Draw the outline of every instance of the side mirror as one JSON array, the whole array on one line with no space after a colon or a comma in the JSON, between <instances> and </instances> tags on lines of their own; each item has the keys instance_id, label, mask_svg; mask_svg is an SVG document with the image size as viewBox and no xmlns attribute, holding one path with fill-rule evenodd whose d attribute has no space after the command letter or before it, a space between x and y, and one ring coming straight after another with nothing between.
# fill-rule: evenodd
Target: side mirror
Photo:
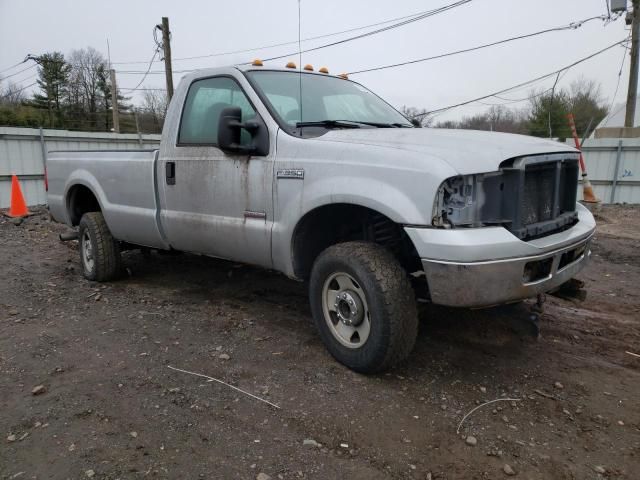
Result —
<instances>
[{"instance_id":1,"label":"side mirror","mask_svg":"<svg viewBox=\"0 0 640 480\"><path fill-rule=\"evenodd\" d=\"M220 114L218 128L218 144L219 148L225 151L232 151L236 152L240 148L241 130L241 117L242 115L240 107L226 107Z\"/></svg>"},{"instance_id":2,"label":"side mirror","mask_svg":"<svg viewBox=\"0 0 640 480\"><path fill-rule=\"evenodd\" d=\"M228 107L223 109L220 115L218 129L218 147L223 151L246 154L253 154L266 155L268 152L268 146L265 153L264 148L260 148L260 145L256 145L256 141L257 137L263 137L258 134L261 129L261 124L256 120L249 120L243 123L241 120L242 114L240 107ZM241 129L247 130L251 135L254 140L251 145L241 145Z\"/></svg>"}]
</instances>

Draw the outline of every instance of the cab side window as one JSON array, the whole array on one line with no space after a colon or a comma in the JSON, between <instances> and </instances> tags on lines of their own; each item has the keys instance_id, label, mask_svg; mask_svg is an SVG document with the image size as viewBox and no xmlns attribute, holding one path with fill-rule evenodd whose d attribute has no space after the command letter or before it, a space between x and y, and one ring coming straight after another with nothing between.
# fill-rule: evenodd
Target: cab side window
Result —
<instances>
[{"instance_id":1,"label":"cab side window","mask_svg":"<svg viewBox=\"0 0 640 480\"><path fill-rule=\"evenodd\" d=\"M217 145L217 140L219 119L222 111L231 106L240 107L242 112L242 121L255 117L256 113L246 96L236 81L228 77L215 77L196 81L190 86L184 108L178 138L178 144L197 145ZM248 144L251 140L250 134L243 130L241 136L241 144Z\"/></svg>"}]
</instances>

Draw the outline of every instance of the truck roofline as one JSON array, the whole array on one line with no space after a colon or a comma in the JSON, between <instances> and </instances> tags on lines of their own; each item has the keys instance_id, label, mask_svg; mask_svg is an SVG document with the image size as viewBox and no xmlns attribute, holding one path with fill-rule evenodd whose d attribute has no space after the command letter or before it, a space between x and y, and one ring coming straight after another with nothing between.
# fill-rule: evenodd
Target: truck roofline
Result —
<instances>
[{"instance_id":1,"label":"truck roofline","mask_svg":"<svg viewBox=\"0 0 640 480\"><path fill-rule=\"evenodd\" d=\"M190 81L200 78L221 75L233 75L234 72L239 72L243 73L254 71L273 71L323 76L344 79L344 78L337 75L333 75L329 73L323 73L316 71L305 70L298 68L295 69L282 67L243 65L234 65L236 66L215 67L199 69L190 72L181 78Z\"/></svg>"}]
</instances>

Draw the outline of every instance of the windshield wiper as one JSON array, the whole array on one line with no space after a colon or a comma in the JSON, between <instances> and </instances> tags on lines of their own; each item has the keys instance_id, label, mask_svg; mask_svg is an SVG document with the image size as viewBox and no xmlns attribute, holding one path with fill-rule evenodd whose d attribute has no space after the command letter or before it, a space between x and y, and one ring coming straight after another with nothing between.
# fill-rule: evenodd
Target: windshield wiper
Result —
<instances>
[{"instance_id":1,"label":"windshield wiper","mask_svg":"<svg viewBox=\"0 0 640 480\"><path fill-rule=\"evenodd\" d=\"M355 122L348 120L323 120L319 121L313 121L297 122L295 127L306 127L317 126L329 128L361 128L358 124L359 122Z\"/></svg>"},{"instance_id":2,"label":"windshield wiper","mask_svg":"<svg viewBox=\"0 0 640 480\"><path fill-rule=\"evenodd\" d=\"M323 120L319 121L296 122L296 127L318 126L329 128L360 128L359 125L363 125L372 126L378 128L401 128L405 127L409 128L412 126L399 123L386 123L352 120Z\"/></svg>"},{"instance_id":3,"label":"windshield wiper","mask_svg":"<svg viewBox=\"0 0 640 480\"><path fill-rule=\"evenodd\" d=\"M352 122L365 125L372 126L379 128L396 128L411 127L411 125L399 123L398 122L392 123L368 122L370 121L352 121Z\"/></svg>"}]
</instances>

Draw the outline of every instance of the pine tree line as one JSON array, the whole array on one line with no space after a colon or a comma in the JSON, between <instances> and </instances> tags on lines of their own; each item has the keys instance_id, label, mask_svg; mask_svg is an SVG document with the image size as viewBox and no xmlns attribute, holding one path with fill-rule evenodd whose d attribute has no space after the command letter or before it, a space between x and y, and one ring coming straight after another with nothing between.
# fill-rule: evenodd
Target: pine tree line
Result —
<instances>
[{"instance_id":1,"label":"pine tree line","mask_svg":"<svg viewBox=\"0 0 640 480\"><path fill-rule=\"evenodd\" d=\"M91 46L85 49L73 50L67 58L60 52L49 52L30 59L37 63L37 91L30 97L24 94L21 86L5 82L4 88L0 88L0 125L51 128L88 131L113 131L112 87L108 65L103 55ZM150 91L145 93L142 107L134 108L130 102L131 98L125 96L118 90L117 95L120 129L124 134L136 132L136 114L140 131L147 133L157 133L161 130L167 103L164 93Z\"/></svg>"}]
</instances>

